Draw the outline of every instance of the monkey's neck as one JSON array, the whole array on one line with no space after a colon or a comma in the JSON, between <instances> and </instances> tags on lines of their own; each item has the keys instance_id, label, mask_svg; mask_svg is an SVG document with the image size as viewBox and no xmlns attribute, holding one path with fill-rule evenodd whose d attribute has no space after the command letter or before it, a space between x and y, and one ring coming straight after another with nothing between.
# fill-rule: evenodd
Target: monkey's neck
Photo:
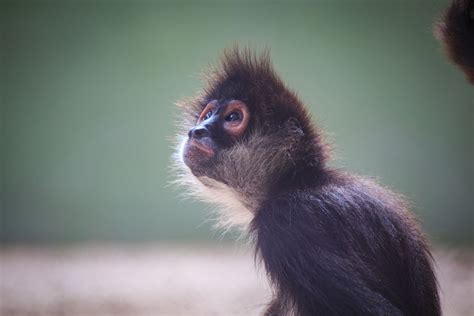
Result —
<instances>
[{"instance_id":1,"label":"monkey's neck","mask_svg":"<svg viewBox=\"0 0 474 316\"><path fill-rule=\"evenodd\" d=\"M280 176L278 181L273 184L272 185L269 191L270 196L276 195L284 193L290 191L303 190L309 188L316 188L321 186L327 183L332 173L326 166L318 164L313 164L289 170Z\"/></svg>"}]
</instances>

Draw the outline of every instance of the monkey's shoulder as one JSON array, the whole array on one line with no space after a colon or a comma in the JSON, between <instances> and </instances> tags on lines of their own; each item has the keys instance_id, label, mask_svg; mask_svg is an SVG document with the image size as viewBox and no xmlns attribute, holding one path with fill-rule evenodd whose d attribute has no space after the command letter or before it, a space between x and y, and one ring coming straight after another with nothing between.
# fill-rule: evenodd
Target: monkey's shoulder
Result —
<instances>
[{"instance_id":1,"label":"monkey's shoulder","mask_svg":"<svg viewBox=\"0 0 474 316\"><path fill-rule=\"evenodd\" d=\"M357 242L371 242L372 238L383 235L392 240L398 240L404 235L419 235L416 222L411 214L407 210L407 205L401 197L370 180L352 177L341 181L332 182L319 187L292 191L272 197L262 204L256 214L252 224L254 229L261 229L263 234L267 233L274 236L300 236L304 239L309 238L313 240L328 241L328 245L334 243L330 240L344 241L357 240Z\"/></svg>"},{"instance_id":2,"label":"monkey's shoulder","mask_svg":"<svg viewBox=\"0 0 474 316\"><path fill-rule=\"evenodd\" d=\"M344 217L351 216L358 216L363 217L375 215L383 216L392 214L394 216L404 216L408 207L403 197L381 186L374 181L360 177L348 176L342 180L332 181L320 186L309 188L292 190L272 196L262 203L257 213L267 216L283 216L289 219L298 216L302 216L307 217L312 215L321 218L325 216L340 216Z\"/></svg>"}]
</instances>

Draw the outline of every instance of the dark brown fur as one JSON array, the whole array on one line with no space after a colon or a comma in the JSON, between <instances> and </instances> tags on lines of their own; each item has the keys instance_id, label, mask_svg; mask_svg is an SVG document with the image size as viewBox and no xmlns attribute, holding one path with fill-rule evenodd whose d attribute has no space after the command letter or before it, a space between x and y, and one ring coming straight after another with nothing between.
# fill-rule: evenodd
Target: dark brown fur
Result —
<instances>
[{"instance_id":1,"label":"dark brown fur","mask_svg":"<svg viewBox=\"0 0 474 316\"><path fill-rule=\"evenodd\" d=\"M195 166L188 174L201 189L197 194L205 193L207 199L249 215L244 227L255 243L257 257L261 259L274 289L275 295L265 314L270 315L440 315L439 297L428 246L414 218L402 198L369 180L327 166L328 151L319 131L313 124L303 103L282 82L272 68L267 51L259 56L249 50L240 51L236 48L225 53L220 67L209 76L208 86L198 98L183 105L187 113L188 128L192 128L204 106L211 101L224 104L230 100L240 100L249 107L251 118L247 131L233 143L219 150L210 164Z\"/></svg>"},{"instance_id":2,"label":"dark brown fur","mask_svg":"<svg viewBox=\"0 0 474 316\"><path fill-rule=\"evenodd\" d=\"M452 62L462 69L466 75L467 79L474 85L474 0L454 0L435 27L435 33L445 46L446 51Z\"/></svg>"}]
</instances>

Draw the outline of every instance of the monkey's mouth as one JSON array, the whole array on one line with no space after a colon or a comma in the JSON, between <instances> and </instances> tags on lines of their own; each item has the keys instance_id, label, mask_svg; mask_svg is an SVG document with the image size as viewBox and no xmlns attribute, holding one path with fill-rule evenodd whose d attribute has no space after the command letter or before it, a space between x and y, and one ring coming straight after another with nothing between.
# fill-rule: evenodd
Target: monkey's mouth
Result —
<instances>
[{"instance_id":1,"label":"monkey's mouth","mask_svg":"<svg viewBox=\"0 0 474 316\"><path fill-rule=\"evenodd\" d=\"M187 146L185 147L193 147L200 151L208 156L213 156L214 154L214 150L211 145L207 144L206 142L200 141L193 139L192 139L187 142Z\"/></svg>"},{"instance_id":2,"label":"monkey's mouth","mask_svg":"<svg viewBox=\"0 0 474 316\"><path fill-rule=\"evenodd\" d=\"M183 159L186 165L188 165L191 169L196 168L209 161L213 157L215 156L215 151L213 147L213 144L201 139L199 140L193 139L189 139L186 143L184 149L183 155Z\"/></svg>"}]
</instances>

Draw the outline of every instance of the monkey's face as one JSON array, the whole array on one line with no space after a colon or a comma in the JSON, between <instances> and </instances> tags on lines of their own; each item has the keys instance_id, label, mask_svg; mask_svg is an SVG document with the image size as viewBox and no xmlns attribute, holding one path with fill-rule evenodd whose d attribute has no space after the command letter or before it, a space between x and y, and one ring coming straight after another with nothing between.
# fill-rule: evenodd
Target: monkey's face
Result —
<instances>
[{"instance_id":1,"label":"monkey's face","mask_svg":"<svg viewBox=\"0 0 474 316\"><path fill-rule=\"evenodd\" d=\"M324 159L319 142L319 137L314 130L304 105L283 83L272 68L267 54L258 56L249 51L240 52L236 50L225 53L218 68L207 76L207 85L198 96L180 102L181 113L178 122L180 129L177 152L174 156L178 178L176 183L185 187L189 193L198 198L212 203L223 211L219 217L219 226L246 225L250 222L253 213L270 193L286 187L297 181L306 181L310 174L304 171L307 165L315 166L323 163Z\"/></svg>"},{"instance_id":2,"label":"monkey's face","mask_svg":"<svg viewBox=\"0 0 474 316\"><path fill-rule=\"evenodd\" d=\"M188 138L184 144L183 157L184 162L196 176L207 175L208 171L217 163L219 154L222 150L229 149L245 132L249 124L250 118L250 112L247 106L243 102L235 100L224 102L219 102L215 100L208 103L200 114L195 125L188 131Z\"/></svg>"}]
</instances>

